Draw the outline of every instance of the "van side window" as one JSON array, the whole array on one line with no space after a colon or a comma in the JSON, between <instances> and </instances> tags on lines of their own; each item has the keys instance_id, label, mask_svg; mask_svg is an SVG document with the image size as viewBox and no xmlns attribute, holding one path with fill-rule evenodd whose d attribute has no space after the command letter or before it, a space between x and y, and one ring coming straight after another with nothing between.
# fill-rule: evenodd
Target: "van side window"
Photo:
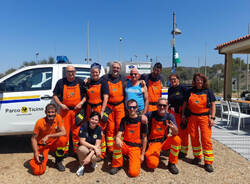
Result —
<instances>
[{"instance_id":1,"label":"van side window","mask_svg":"<svg viewBox=\"0 0 250 184\"><path fill-rule=\"evenodd\" d=\"M48 68L44 68L30 69L17 74L3 81L6 85L6 92L15 92L28 91L47 90L51 89L52 83L52 67L46 67Z\"/></svg>"},{"instance_id":2,"label":"van side window","mask_svg":"<svg viewBox=\"0 0 250 184\"><path fill-rule=\"evenodd\" d=\"M76 77L81 78L83 80L86 78L90 78L90 68L87 68L75 67L76 71ZM64 67L63 70L63 76L65 79L66 75L66 67Z\"/></svg>"}]
</instances>

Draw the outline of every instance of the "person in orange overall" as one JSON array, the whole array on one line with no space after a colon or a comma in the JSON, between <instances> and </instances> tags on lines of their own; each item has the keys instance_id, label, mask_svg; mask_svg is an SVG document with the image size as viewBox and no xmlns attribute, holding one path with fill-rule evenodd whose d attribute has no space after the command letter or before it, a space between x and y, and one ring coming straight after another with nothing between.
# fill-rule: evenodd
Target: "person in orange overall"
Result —
<instances>
[{"instance_id":1,"label":"person in orange overall","mask_svg":"<svg viewBox=\"0 0 250 184\"><path fill-rule=\"evenodd\" d=\"M188 146L189 142L188 139L187 122L182 121L181 117L182 107L182 106L184 102L185 93L186 93L187 89L186 87L180 84L179 77L177 74L172 74L169 76L169 80L171 84L171 86L168 90L168 96L169 112L174 115L178 128L178 134L181 139L181 149L178 156L180 158L185 158L187 154L188 150Z\"/></svg>"},{"instance_id":2,"label":"person in orange overall","mask_svg":"<svg viewBox=\"0 0 250 184\"><path fill-rule=\"evenodd\" d=\"M75 123L75 116L81 109L84 102L84 101L83 97L86 95L86 91L84 83L80 78L75 77L76 73L76 69L71 65L70 65L66 67L66 78L60 79L57 83L53 92L53 98L57 104L61 107L60 112L60 114L62 117L67 134L68 139L70 134L70 129L72 132L72 134L73 150L75 154L78 147L79 139L78 135L80 128L80 126L76 126ZM67 145L65 148L65 153L69 153L69 141Z\"/></svg>"},{"instance_id":3,"label":"person in orange overall","mask_svg":"<svg viewBox=\"0 0 250 184\"><path fill-rule=\"evenodd\" d=\"M48 104L45 109L45 111L46 117L39 119L36 123L31 140L34 156L29 162L32 170L33 175L43 175L46 170L46 166L48 159L48 155L49 151L54 151L56 150L55 156L56 160L56 165L55 163L56 168L60 171L64 171L65 169L62 164L62 158L64 155L64 147L67 143L66 133L61 116L56 113L57 112L56 107L54 104Z\"/></svg>"},{"instance_id":4,"label":"person in orange overall","mask_svg":"<svg viewBox=\"0 0 250 184\"><path fill-rule=\"evenodd\" d=\"M160 154L161 150L166 150L170 149L169 159L168 166L169 171L173 174L178 174L179 172L178 168L176 166L178 159L179 149L180 151L181 140L179 136L178 135L178 130L174 116L172 114L168 113L168 108L167 99L165 98L160 98L158 101L157 107L157 111L148 112L146 115L148 119L148 148L145 154L146 158L147 167L153 169L157 168L159 163ZM172 134L170 137L168 134L168 128L171 130Z\"/></svg>"},{"instance_id":5,"label":"person in orange overall","mask_svg":"<svg viewBox=\"0 0 250 184\"><path fill-rule=\"evenodd\" d=\"M126 80L124 76L120 75L121 65L119 62L114 62L112 65L112 72L111 74L107 74L103 76L104 81L108 84L108 95L109 95L107 107L111 109L112 111L109 115L107 123L106 136L106 141L108 149L109 152L113 152L114 142L114 138L118 131L120 124L121 120L125 115L125 108L124 103L125 97L124 99L125 91L124 93L125 85L124 87L125 83Z\"/></svg>"},{"instance_id":6,"label":"person in orange overall","mask_svg":"<svg viewBox=\"0 0 250 184\"><path fill-rule=\"evenodd\" d=\"M148 112L157 110L157 104L158 100L161 96L161 91L163 86L162 84L163 79L161 75L160 74L162 70L162 64L160 63L156 63L153 68L153 72L149 74L145 74L141 76L141 80L144 80L146 83L148 91L148 104L149 102L148 108Z\"/></svg>"},{"instance_id":7,"label":"person in orange overall","mask_svg":"<svg viewBox=\"0 0 250 184\"><path fill-rule=\"evenodd\" d=\"M106 107L109 95L108 94L108 88L107 83L104 82L103 78L100 78L100 75L101 65L97 63L93 63L91 66L91 78L86 82L87 90L86 97L84 97L83 101L87 101L86 118L85 122L89 121L89 117L91 113L91 112L95 111L101 114L101 118L102 117ZM102 134L101 151L102 154L98 157L98 161L100 161L105 158L106 152L106 147L105 134ZM100 120L99 122L99 126L101 127L103 132L105 131L106 127L106 123L105 123Z\"/></svg>"},{"instance_id":8,"label":"person in orange overall","mask_svg":"<svg viewBox=\"0 0 250 184\"><path fill-rule=\"evenodd\" d=\"M193 87L189 90L187 92L183 106L182 118L185 119L184 111L187 107L191 111L191 115L188 119L188 131L190 135L193 151L194 158L192 163L197 165L201 162L202 154L203 149L204 161L205 162L204 169L208 172L213 172L212 164L214 159L211 137L212 133L212 126L214 125L215 115L216 110L215 103L216 99L212 91L208 87L208 80L204 75L200 73L196 73L193 77L193 82L192 80ZM202 147L201 148L200 137L201 136ZM200 130L200 136L199 133L199 128Z\"/></svg>"},{"instance_id":9,"label":"person in orange overall","mask_svg":"<svg viewBox=\"0 0 250 184\"><path fill-rule=\"evenodd\" d=\"M112 162L112 167L110 171L110 174L114 175L120 170L123 165L123 155L128 155L129 159L129 167L128 174L132 177L137 177L140 172L141 164L144 160L144 157L147 144L147 122L140 116L138 116L137 112L138 108L137 103L134 99L130 99L127 103L127 107L128 113L122 120L120 125L118 134L116 136L116 144L114 148ZM121 137L124 135L124 138Z\"/></svg>"}]
</instances>

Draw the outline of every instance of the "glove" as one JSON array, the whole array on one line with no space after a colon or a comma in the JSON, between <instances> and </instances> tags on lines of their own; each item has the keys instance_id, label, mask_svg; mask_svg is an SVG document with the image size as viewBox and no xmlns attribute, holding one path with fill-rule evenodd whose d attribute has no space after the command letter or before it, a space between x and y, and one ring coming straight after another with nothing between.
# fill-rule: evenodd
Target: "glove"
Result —
<instances>
[{"instance_id":1,"label":"glove","mask_svg":"<svg viewBox=\"0 0 250 184\"><path fill-rule=\"evenodd\" d=\"M111 114L113 110L106 106L105 110L103 114L102 121L106 123L108 120L109 115Z\"/></svg>"},{"instance_id":2,"label":"glove","mask_svg":"<svg viewBox=\"0 0 250 184\"><path fill-rule=\"evenodd\" d=\"M184 130L187 128L187 122L188 124L187 120L182 120L180 124L181 129Z\"/></svg>"},{"instance_id":3,"label":"glove","mask_svg":"<svg viewBox=\"0 0 250 184\"><path fill-rule=\"evenodd\" d=\"M86 115L85 110L83 107L80 112L77 114L76 113L75 120L75 125L78 126L80 125L85 118Z\"/></svg>"}]
</instances>

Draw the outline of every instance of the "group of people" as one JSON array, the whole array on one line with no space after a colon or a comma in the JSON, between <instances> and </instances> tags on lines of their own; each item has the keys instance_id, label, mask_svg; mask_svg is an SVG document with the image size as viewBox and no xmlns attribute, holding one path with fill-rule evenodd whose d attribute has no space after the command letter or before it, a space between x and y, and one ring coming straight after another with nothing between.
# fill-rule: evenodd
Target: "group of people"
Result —
<instances>
[{"instance_id":1,"label":"group of people","mask_svg":"<svg viewBox=\"0 0 250 184\"><path fill-rule=\"evenodd\" d=\"M78 157L79 163L79 168L76 173L79 176L83 175L85 166L89 164L95 169L97 166L96 162L103 160L109 155L112 155L112 166L109 172L112 175L117 173L123 166L123 155L127 155L129 162L128 172L131 177L135 177L139 175L142 161L146 160L147 167L153 169L157 168L160 160L161 151L165 150L169 150L169 156L168 169L173 174L178 174L179 170L176 166L179 158L185 158L188 150L188 137L190 134L194 158L192 164L200 164L203 152L205 165L204 169L209 172L213 172L212 164L214 160L211 139L211 127L213 126L215 117L215 98L212 92L208 87L208 82L206 77L200 73L196 73L193 78L192 88L188 89L184 86L180 84L180 80L178 74L170 74L169 79L171 86L168 91L168 99L161 97L161 92L163 87L161 74L162 68L161 62L154 65L152 73L140 75L136 68L131 70L129 79L120 74L121 66L120 62L114 62L111 69L111 73L100 77L101 64L95 63L91 65L91 77L84 81L76 77L75 78L76 70L73 66L66 67L66 77L58 81L53 92L53 99L60 108L60 115L56 113L57 110L55 104L48 104L45 109L46 117L38 120L35 126L31 141L34 153L34 156L30 163L34 175L40 175L45 172L49 151L55 151L55 156L56 160L55 165L59 171L64 171L63 159L69 151L69 143L70 131L72 135L73 151ZM75 121L78 117L82 118L81 126ZM199 139L199 128L201 137L201 144Z\"/></svg>"}]
</instances>

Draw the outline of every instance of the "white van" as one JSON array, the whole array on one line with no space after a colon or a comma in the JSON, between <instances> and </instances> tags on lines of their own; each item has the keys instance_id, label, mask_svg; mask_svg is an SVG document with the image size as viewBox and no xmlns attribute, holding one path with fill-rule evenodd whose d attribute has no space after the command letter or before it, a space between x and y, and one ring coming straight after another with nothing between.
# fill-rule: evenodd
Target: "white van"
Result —
<instances>
[{"instance_id":1,"label":"white van","mask_svg":"<svg viewBox=\"0 0 250 184\"><path fill-rule=\"evenodd\" d=\"M76 69L76 76L83 79L90 76L90 64L45 64L43 65L38 65L26 67L20 69L0 79L0 135L9 135L28 134L32 133L35 124L38 119L45 116L44 110L46 105L52 101L53 91L57 81L63 77L65 77L66 71L66 67L69 65L73 65ZM101 76L104 75L104 69L102 66L101 72Z\"/></svg>"}]
</instances>

